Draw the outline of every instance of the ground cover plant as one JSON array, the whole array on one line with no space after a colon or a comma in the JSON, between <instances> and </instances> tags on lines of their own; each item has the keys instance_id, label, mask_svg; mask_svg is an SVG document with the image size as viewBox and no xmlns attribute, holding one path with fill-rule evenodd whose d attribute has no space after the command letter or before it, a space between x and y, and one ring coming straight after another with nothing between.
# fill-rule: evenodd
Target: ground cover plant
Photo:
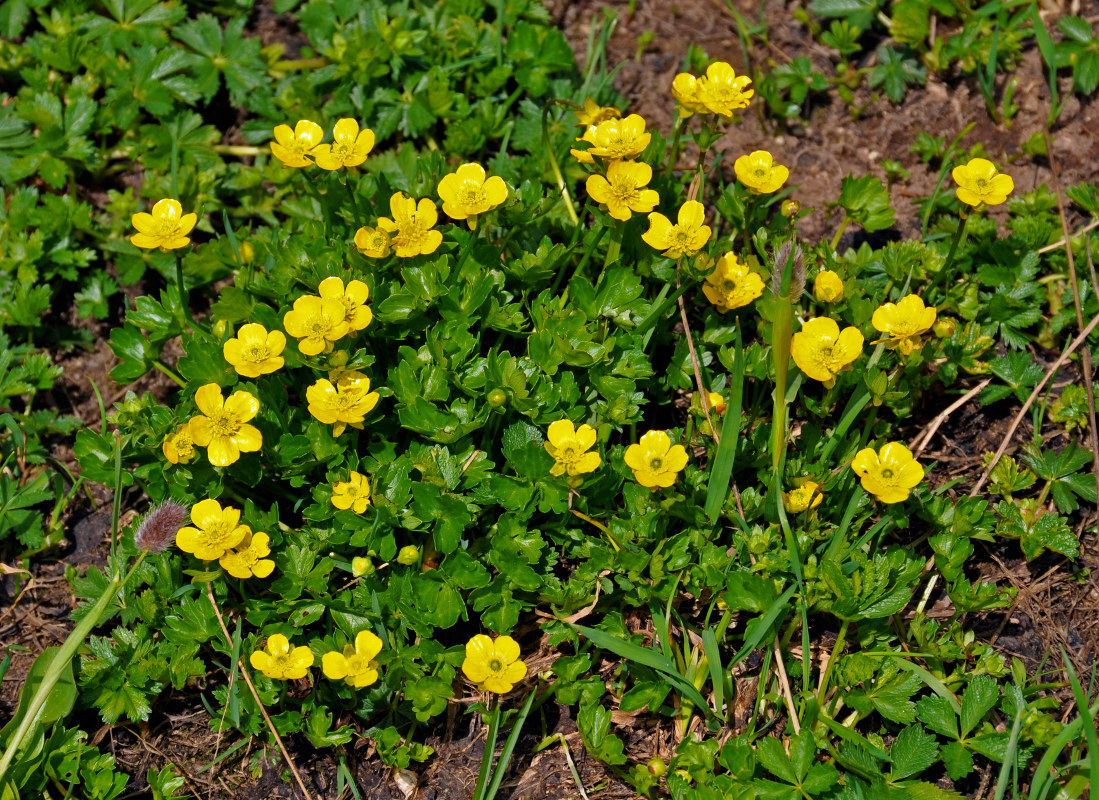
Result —
<instances>
[{"instance_id":1,"label":"ground cover plant","mask_svg":"<svg viewBox=\"0 0 1099 800\"><path fill-rule=\"evenodd\" d=\"M604 54L614 22L592 28L583 69L540 5L459 1L441 4L281 3L308 43L293 57L247 33L247 5L5 4L4 72L20 82L0 108L5 143L3 392L6 399L0 537L9 571L27 570L64 539L63 509L95 482L114 490L105 562L69 575L77 605L71 636L36 658L0 735L0 797L122 797L131 781L76 723L109 729L148 724L168 696L198 695L219 742L206 762L277 760L293 796L369 796L354 777L366 748L408 792L434 756L432 733L461 717L485 747L465 796L501 797L513 762L566 739L546 734L547 708L571 708L580 746L638 795L681 798L1084 797L1097 766L1095 675L1078 673L1062 652L1033 667L974 635L973 619L1014 604L1015 589L981 578L974 554L994 543L1033 563L1055 555L1068 571L1096 530L1095 414L1087 346L1099 315L1089 229L1071 236L1065 209L1097 215L1095 185L1020 189L1006 156L951 130L916 144L939 178L918 204L917 237L875 238L899 223L887 181L869 174L835 175L826 191L837 222L827 236L802 236L799 170L775 157L768 141L728 154L716 143L760 107L774 126L796 125L814 92L850 90L862 79L897 103L932 70L979 68L986 29L994 31L984 83L1007 110L1012 96L994 80L1028 41L1049 62L1056 113L1059 69L1082 96L1092 92L1088 21L1065 15L1051 32L1032 6L863 6L810 3L804 18L856 82L814 76L802 65L742 72L694 48L663 96L675 122L661 131L616 96ZM110 318L121 288L143 281L108 334L119 385L157 379L157 391L127 391L92 426L37 404L61 373L35 345L66 346L84 337L79 326L42 325L51 304L71 302L76 316ZM909 440L912 417L954 403L1019 402L1035 433L1012 455L988 453L983 475L954 479L925 450L935 430ZM140 182L83 200L78 182L104 180L123 163L139 167ZM170 763L142 774L154 798L194 791ZM663 754L636 747L630 723L643 718L669 734ZM882 19L891 20L872 69L853 66ZM49 454L48 442L72 435L79 475ZM1050 377L1071 358L1084 378L1051 397ZM333 775L320 785L301 754L330 752ZM934 13L947 28L933 45L917 22ZM223 144L219 125L236 125L243 144Z\"/></svg>"}]
</instances>

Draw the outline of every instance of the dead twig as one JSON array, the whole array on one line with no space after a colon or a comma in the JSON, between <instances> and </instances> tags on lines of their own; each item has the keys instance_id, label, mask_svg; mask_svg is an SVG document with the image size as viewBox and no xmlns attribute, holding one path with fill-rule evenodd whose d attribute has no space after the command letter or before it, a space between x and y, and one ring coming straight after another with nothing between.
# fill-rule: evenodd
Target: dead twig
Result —
<instances>
[{"instance_id":1,"label":"dead twig","mask_svg":"<svg viewBox=\"0 0 1099 800\"><path fill-rule=\"evenodd\" d=\"M956 411L966 404L993 380L989 378L983 381L957 400L934 418L911 442L910 447L917 457L922 453L943 423Z\"/></svg>"}]
</instances>

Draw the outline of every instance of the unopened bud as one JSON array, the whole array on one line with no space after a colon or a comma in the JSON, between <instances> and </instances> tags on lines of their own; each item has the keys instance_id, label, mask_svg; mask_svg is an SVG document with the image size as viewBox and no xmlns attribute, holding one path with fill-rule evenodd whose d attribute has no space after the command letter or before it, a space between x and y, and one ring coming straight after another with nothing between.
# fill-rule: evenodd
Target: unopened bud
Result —
<instances>
[{"instance_id":1,"label":"unopened bud","mask_svg":"<svg viewBox=\"0 0 1099 800\"><path fill-rule=\"evenodd\" d=\"M239 251L240 257L243 264L248 264L253 261L255 254L254 246L249 241L245 241L240 244Z\"/></svg>"},{"instance_id":2,"label":"unopened bud","mask_svg":"<svg viewBox=\"0 0 1099 800\"><path fill-rule=\"evenodd\" d=\"M215 322L213 328L213 332L216 338L223 339L228 329L228 324L226 320L222 319Z\"/></svg>"},{"instance_id":3,"label":"unopened bud","mask_svg":"<svg viewBox=\"0 0 1099 800\"><path fill-rule=\"evenodd\" d=\"M824 303L838 303L844 298L844 285L842 280L836 272L829 270L824 270L819 273L814 281L813 292L815 299Z\"/></svg>"},{"instance_id":4,"label":"unopened bud","mask_svg":"<svg viewBox=\"0 0 1099 800\"><path fill-rule=\"evenodd\" d=\"M791 218L798 214L800 210L800 203L793 199L786 199L781 203L780 210L783 217L787 218Z\"/></svg>"},{"instance_id":5,"label":"unopened bud","mask_svg":"<svg viewBox=\"0 0 1099 800\"><path fill-rule=\"evenodd\" d=\"M506 393L502 389L496 388L491 391L488 396L488 403L494 408L498 408L506 404L508 398Z\"/></svg>"},{"instance_id":6,"label":"unopened bud","mask_svg":"<svg viewBox=\"0 0 1099 800\"><path fill-rule=\"evenodd\" d=\"M943 339L953 337L957 328L957 324L956 320L950 317L942 317L937 319L932 328L934 335L938 338Z\"/></svg>"},{"instance_id":7,"label":"unopened bud","mask_svg":"<svg viewBox=\"0 0 1099 800\"><path fill-rule=\"evenodd\" d=\"M368 577L374 574L376 569L371 559L363 556L359 556L352 559L352 572L355 577Z\"/></svg>"},{"instance_id":8,"label":"unopened bud","mask_svg":"<svg viewBox=\"0 0 1099 800\"><path fill-rule=\"evenodd\" d=\"M659 778L667 772L667 764L660 756L655 756L646 763L648 771L654 776Z\"/></svg>"},{"instance_id":9,"label":"unopened bud","mask_svg":"<svg viewBox=\"0 0 1099 800\"><path fill-rule=\"evenodd\" d=\"M401 548L397 557L398 563L408 566L417 564L420 560L420 549L412 544Z\"/></svg>"},{"instance_id":10,"label":"unopened bud","mask_svg":"<svg viewBox=\"0 0 1099 800\"><path fill-rule=\"evenodd\" d=\"M167 550L175 541L175 536L187 519L189 507L174 501L168 500L152 508L143 519L134 535L134 542L138 548L155 554Z\"/></svg>"},{"instance_id":11,"label":"unopened bud","mask_svg":"<svg viewBox=\"0 0 1099 800\"><path fill-rule=\"evenodd\" d=\"M793 302L798 302L804 291L806 275L802 248L791 240L787 240L773 253L772 291L777 298L783 296L781 289L784 275L789 264L790 270L790 277L786 296Z\"/></svg>"}]
</instances>

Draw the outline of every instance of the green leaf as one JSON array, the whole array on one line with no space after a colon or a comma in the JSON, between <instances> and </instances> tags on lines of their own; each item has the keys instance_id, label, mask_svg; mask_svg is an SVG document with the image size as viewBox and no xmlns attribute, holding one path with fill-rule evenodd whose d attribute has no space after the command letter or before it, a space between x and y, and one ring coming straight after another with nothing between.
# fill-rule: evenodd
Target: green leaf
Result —
<instances>
[{"instance_id":1,"label":"green leaf","mask_svg":"<svg viewBox=\"0 0 1099 800\"><path fill-rule=\"evenodd\" d=\"M951 742L941 748L940 757L948 775L953 781L958 781L971 773L973 769L973 755L958 742Z\"/></svg>"},{"instance_id":2,"label":"green leaf","mask_svg":"<svg viewBox=\"0 0 1099 800\"><path fill-rule=\"evenodd\" d=\"M890 750L891 762L890 779L894 781L904 779L919 774L936 762L938 754L938 747L935 737L925 731L918 725L912 725L902 730L897 736Z\"/></svg>"},{"instance_id":3,"label":"green leaf","mask_svg":"<svg viewBox=\"0 0 1099 800\"><path fill-rule=\"evenodd\" d=\"M894 104L903 101L908 84L923 86L927 78L927 70L909 48L899 49L883 45L877 50L878 65L871 70L868 81L872 87L883 86L888 97Z\"/></svg>"},{"instance_id":4,"label":"green leaf","mask_svg":"<svg viewBox=\"0 0 1099 800\"><path fill-rule=\"evenodd\" d=\"M922 723L932 730L944 736L954 739L959 739L958 717L954 709L946 699L936 696L928 696L920 699L917 703L918 717Z\"/></svg>"},{"instance_id":5,"label":"green leaf","mask_svg":"<svg viewBox=\"0 0 1099 800\"><path fill-rule=\"evenodd\" d=\"M331 713L324 707L314 708L306 719L305 731L312 744L317 747L327 747L345 744L351 740L353 732L350 726L344 725L335 730L331 729L333 718Z\"/></svg>"},{"instance_id":6,"label":"green leaf","mask_svg":"<svg viewBox=\"0 0 1099 800\"><path fill-rule=\"evenodd\" d=\"M0 743L6 742L19 726L28 713L36 692L46 676L57 654L62 648L51 646L44 649L34 661L29 669L20 692L14 715L0 732ZM73 708L77 695L71 660L63 669L58 680L46 698L45 702L38 713L38 724L45 725L65 718Z\"/></svg>"},{"instance_id":7,"label":"green leaf","mask_svg":"<svg viewBox=\"0 0 1099 800\"><path fill-rule=\"evenodd\" d=\"M586 749L597 758L607 764L614 765L625 763L624 744L620 738L610 733L611 712L599 704L593 704L581 709L577 717L577 724Z\"/></svg>"},{"instance_id":8,"label":"green leaf","mask_svg":"<svg viewBox=\"0 0 1099 800\"><path fill-rule=\"evenodd\" d=\"M887 229L895 223L895 211L891 208L889 192L883 183L872 174L856 179L851 173L842 179L840 195L837 202L846 211L848 216L862 227L865 231L870 232Z\"/></svg>"},{"instance_id":9,"label":"green leaf","mask_svg":"<svg viewBox=\"0 0 1099 800\"><path fill-rule=\"evenodd\" d=\"M961 737L967 737L972 730L978 725L995 705L1000 695L999 688L995 679L988 675L978 675L970 681L962 697L961 703L960 726Z\"/></svg>"}]
</instances>

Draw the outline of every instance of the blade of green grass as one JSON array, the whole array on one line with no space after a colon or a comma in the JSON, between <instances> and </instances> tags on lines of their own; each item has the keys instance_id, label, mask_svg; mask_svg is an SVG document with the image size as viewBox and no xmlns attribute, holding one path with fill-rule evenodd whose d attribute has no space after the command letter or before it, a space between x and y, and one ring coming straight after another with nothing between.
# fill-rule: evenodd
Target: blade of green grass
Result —
<instances>
[{"instance_id":1,"label":"blade of green grass","mask_svg":"<svg viewBox=\"0 0 1099 800\"><path fill-rule=\"evenodd\" d=\"M743 398L744 362L741 328L738 323L735 327L735 344L733 370L730 381L730 401L721 427L720 442L710 473L704 509L707 516L712 522L720 512L729 491L736 453L736 446L739 439Z\"/></svg>"}]
</instances>

